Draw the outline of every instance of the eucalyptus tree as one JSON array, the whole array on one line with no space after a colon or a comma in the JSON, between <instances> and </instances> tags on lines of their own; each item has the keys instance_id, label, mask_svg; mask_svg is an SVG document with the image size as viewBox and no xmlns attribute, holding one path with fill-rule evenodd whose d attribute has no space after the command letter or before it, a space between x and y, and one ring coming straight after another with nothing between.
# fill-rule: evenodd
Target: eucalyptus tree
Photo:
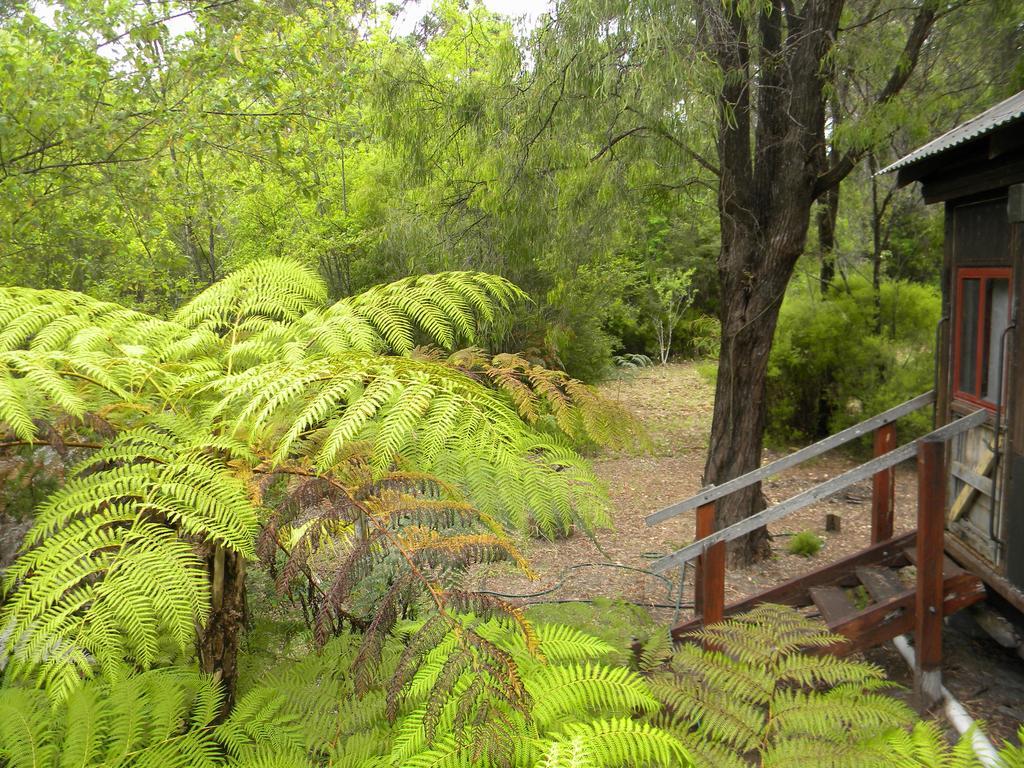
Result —
<instances>
[{"instance_id":1,"label":"eucalyptus tree","mask_svg":"<svg viewBox=\"0 0 1024 768\"><path fill-rule=\"evenodd\" d=\"M574 111L589 101L588 119L602 126L609 151L629 142L663 142L661 171L664 183L683 183L696 175L715 186L721 244L717 265L722 344L711 438L703 482L715 484L759 467L766 413L765 377L780 304L806 243L811 214L817 201L831 195L867 154L901 126L915 106L902 96L922 57L964 54L939 48L932 32L956 26L977 4L946 5L927 0L906 5L823 0L755 2L696 0L691 3L638 4L615 2L562 3L535 40L538 120L568 103ZM719 501L717 524L730 524L758 510L763 503L758 485ZM733 547L732 557L745 563L767 551L767 535L762 530ZM835 97L849 82L858 84L856 98ZM1002 23L1012 26L1012 13Z\"/></svg>"}]
</instances>

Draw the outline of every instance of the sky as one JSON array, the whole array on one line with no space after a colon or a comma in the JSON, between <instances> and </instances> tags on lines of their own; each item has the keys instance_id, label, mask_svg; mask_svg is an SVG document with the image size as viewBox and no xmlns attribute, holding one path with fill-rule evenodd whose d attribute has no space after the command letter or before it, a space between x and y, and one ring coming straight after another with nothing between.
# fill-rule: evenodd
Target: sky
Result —
<instances>
[{"instance_id":1,"label":"sky","mask_svg":"<svg viewBox=\"0 0 1024 768\"><path fill-rule=\"evenodd\" d=\"M533 28L542 14L552 10L555 0L482 0L486 8L509 17L518 22L515 27L521 31ZM432 6L434 0L409 0L393 26L394 34L403 35L411 32ZM194 28L194 23L190 16L183 15L165 22L172 36L183 34ZM59 5L51 0L42 0L33 4L33 10L45 22L52 25L54 13Z\"/></svg>"}]
</instances>

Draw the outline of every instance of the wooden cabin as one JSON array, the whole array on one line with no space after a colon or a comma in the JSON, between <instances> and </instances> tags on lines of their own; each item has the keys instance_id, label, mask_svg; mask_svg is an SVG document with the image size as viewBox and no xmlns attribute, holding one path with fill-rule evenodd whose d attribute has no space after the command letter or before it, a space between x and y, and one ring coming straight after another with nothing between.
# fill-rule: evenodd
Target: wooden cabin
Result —
<instances>
[{"instance_id":1,"label":"wooden cabin","mask_svg":"<svg viewBox=\"0 0 1024 768\"><path fill-rule=\"evenodd\" d=\"M696 514L696 541L652 563L654 572L679 571L677 605L682 607L687 568L694 568L693 616L672 628L677 641L695 629L764 602L787 604L823 620L847 641L830 650L847 654L913 632L916 653L915 685L923 705L935 702L941 691L942 624L944 617L994 595L1024 613L1024 329L1017 329L1019 298L1024 295L1024 95L1023 91L906 156L882 172L896 172L899 185L920 181L926 202L945 204L945 245L943 274L943 316L937 331L936 388L790 455L648 515L648 526L694 510ZM724 604L726 543L868 479L872 485L870 545L863 550L728 606ZM874 458L728 527L715 529L714 511L717 500L873 432ZM918 489L916 530L894 537L894 467L916 458ZM905 445L896 446L895 420L932 405L936 419L932 432ZM912 585L903 575L914 565Z\"/></svg>"},{"instance_id":2,"label":"wooden cabin","mask_svg":"<svg viewBox=\"0 0 1024 768\"><path fill-rule=\"evenodd\" d=\"M948 497L946 551L957 561L984 579L987 586L1024 613L1024 329L1017 330L1020 297L1024 295L1024 90L916 150L882 172L896 172L899 186L919 181L925 202L945 205L945 244L942 276L943 317L939 332L936 387L938 424L946 424L981 407L989 414L985 423L951 440L948 455Z\"/></svg>"}]
</instances>

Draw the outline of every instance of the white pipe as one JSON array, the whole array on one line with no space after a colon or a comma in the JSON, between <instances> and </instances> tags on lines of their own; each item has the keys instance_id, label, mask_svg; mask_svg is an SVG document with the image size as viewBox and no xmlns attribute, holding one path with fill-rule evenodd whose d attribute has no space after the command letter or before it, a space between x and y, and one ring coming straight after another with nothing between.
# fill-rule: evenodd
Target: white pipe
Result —
<instances>
[{"instance_id":1,"label":"white pipe","mask_svg":"<svg viewBox=\"0 0 1024 768\"><path fill-rule=\"evenodd\" d=\"M987 768L998 768L1001 764L996 750L991 742L962 705L944 685L941 690L945 703L945 714L961 736L970 731L973 750L982 764ZM915 653L905 634L893 638L894 645L913 670L916 666Z\"/></svg>"}]
</instances>

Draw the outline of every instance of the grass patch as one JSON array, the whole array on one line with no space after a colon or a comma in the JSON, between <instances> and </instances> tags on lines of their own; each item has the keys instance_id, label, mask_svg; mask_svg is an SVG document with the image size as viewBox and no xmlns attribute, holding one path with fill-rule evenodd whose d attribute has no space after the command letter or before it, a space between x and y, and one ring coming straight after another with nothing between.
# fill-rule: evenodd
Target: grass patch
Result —
<instances>
[{"instance_id":1,"label":"grass patch","mask_svg":"<svg viewBox=\"0 0 1024 768\"><path fill-rule=\"evenodd\" d=\"M787 546L787 551L791 554L807 557L813 557L820 551L824 543L822 539L812 531L808 530L803 530L792 537Z\"/></svg>"},{"instance_id":2,"label":"grass patch","mask_svg":"<svg viewBox=\"0 0 1024 768\"><path fill-rule=\"evenodd\" d=\"M719 364L717 360L708 360L699 362L695 366L696 371L701 378L711 387L715 387L717 383Z\"/></svg>"}]
</instances>

